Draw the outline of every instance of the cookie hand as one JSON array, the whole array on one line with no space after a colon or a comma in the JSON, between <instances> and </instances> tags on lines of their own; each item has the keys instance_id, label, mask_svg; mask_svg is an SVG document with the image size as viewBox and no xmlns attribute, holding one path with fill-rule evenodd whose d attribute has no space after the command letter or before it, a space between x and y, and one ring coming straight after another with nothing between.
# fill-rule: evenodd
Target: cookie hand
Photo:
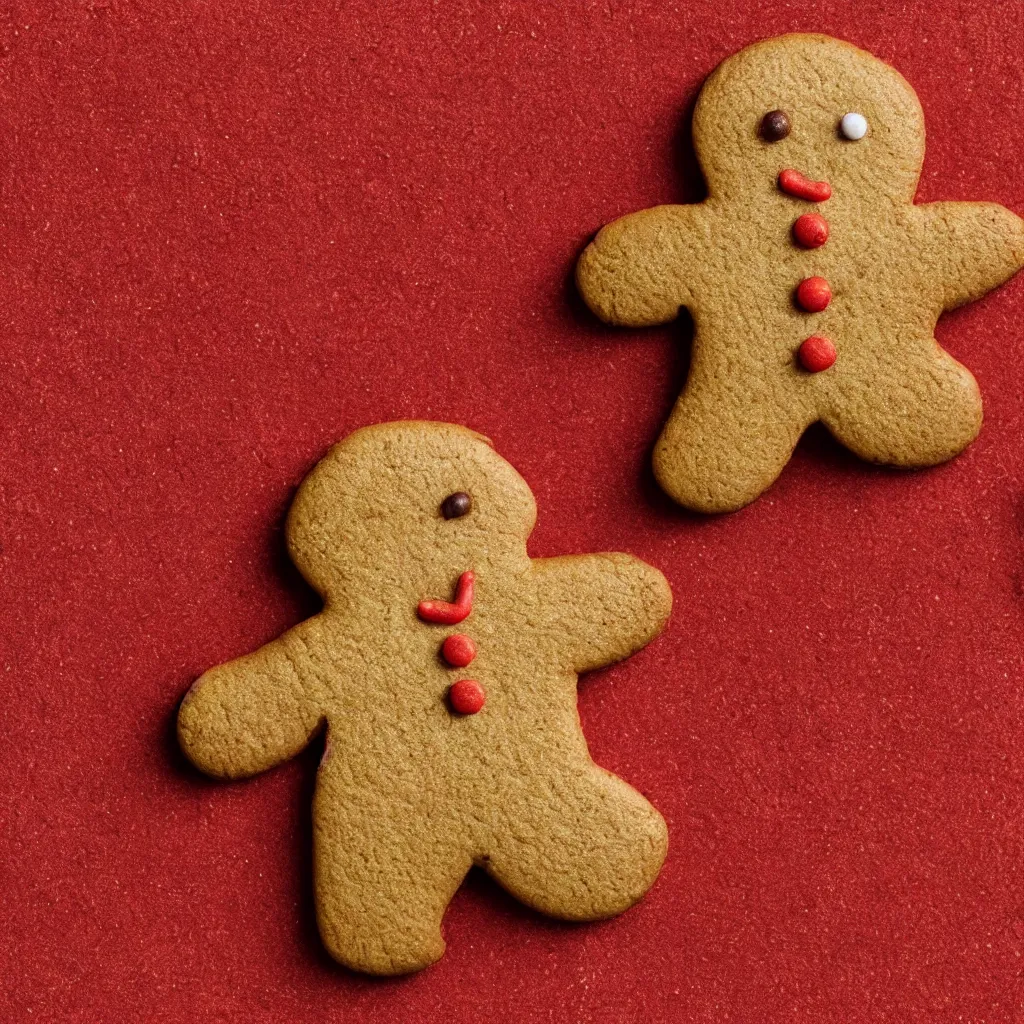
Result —
<instances>
[{"instance_id":1,"label":"cookie hand","mask_svg":"<svg viewBox=\"0 0 1024 1024\"><path fill-rule=\"evenodd\" d=\"M978 298L1007 280L1024 266L1024 221L1009 210L995 203L961 202L937 202L915 208L925 226L925 243L931 258L929 266L937 273L942 284L943 308L950 309Z\"/></svg>"},{"instance_id":2,"label":"cookie hand","mask_svg":"<svg viewBox=\"0 0 1024 1024\"><path fill-rule=\"evenodd\" d=\"M693 282L706 213L697 206L674 206L666 205L625 216L603 228L581 256L575 273L578 289L592 312L602 320L613 325L639 327L667 323L677 318L681 307L691 304Z\"/></svg>"},{"instance_id":3,"label":"cookie hand","mask_svg":"<svg viewBox=\"0 0 1024 1024\"><path fill-rule=\"evenodd\" d=\"M661 632L671 610L672 596L667 582L660 572L638 559L624 554L608 554L569 556L534 560L540 605L548 616L558 643L575 672L589 671L621 660L642 648Z\"/></svg>"},{"instance_id":4,"label":"cookie hand","mask_svg":"<svg viewBox=\"0 0 1024 1024\"><path fill-rule=\"evenodd\" d=\"M304 686L297 665L309 672L310 651L308 640L314 620L309 620L253 653L206 671L192 686L179 709L177 728L179 743L186 756L202 771L215 777L240 778L256 774L288 759L305 747L323 718L319 704Z\"/></svg>"}]
</instances>

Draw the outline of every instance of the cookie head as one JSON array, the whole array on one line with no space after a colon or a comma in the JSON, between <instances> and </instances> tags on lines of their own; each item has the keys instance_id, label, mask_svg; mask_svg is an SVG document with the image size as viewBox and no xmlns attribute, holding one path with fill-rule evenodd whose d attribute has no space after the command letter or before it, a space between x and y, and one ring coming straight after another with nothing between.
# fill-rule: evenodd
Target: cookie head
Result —
<instances>
[{"instance_id":1,"label":"cookie head","mask_svg":"<svg viewBox=\"0 0 1024 1024\"><path fill-rule=\"evenodd\" d=\"M756 43L724 61L704 84L694 115L692 139L708 183L710 199L752 201L778 194L777 179L781 170L792 169L814 182L828 182L835 197L875 204L880 200L912 201L924 154L923 115L915 93L899 73L870 54L840 40L821 35L791 34Z\"/></svg>"},{"instance_id":2,"label":"cookie head","mask_svg":"<svg viewBox=\"0 0 1024 1024\"><path fill-rule=\"evenodd\" d=\"M452 424L406 421L363 428L336 445L304 479L289 512L287 534L290 555L307 579L325 597L343 588L347 581L372 575L377 580L415 580L438 569L451 573L477 565L481 559L526 559L525 541L535 521L536 505L527 484L482 435Z\"/></svg>"}]
</instances>

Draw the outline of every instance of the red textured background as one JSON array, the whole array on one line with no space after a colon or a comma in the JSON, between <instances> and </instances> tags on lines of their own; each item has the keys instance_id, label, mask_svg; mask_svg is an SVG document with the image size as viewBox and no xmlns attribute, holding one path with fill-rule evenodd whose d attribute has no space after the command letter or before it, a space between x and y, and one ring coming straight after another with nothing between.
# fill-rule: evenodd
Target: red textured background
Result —
<instances>
[{"instance_id":1,"label":"red textured background","mask_svg":"<svg viewBox=\"0 0 1024 1024\"><path fill-rule=\"evenodd\" d=\"M653 486L647 456L685 373L686 330L607 331L583 313L568 282L575 255L603 221L658 202L701 197L686 124L700 82L724 56L765 35L799 28L841 35L897 65L920 93L930 134L920 199L996 199L1024 214L1024 9L1019 2L570 4L71 1L5 4L0 15L0 580L0 1020L80 1022L479 1021L679 1022L1016 1022L1024 1020L1024 698L1024 278L940 322L939 339L977 374L987 405L981 439L953 465L909 475L866 467L812 431L775 489L745 512L711 520L676 511ZM318 750L247 784L212 784L188 769L172 741L176 703L199 671L270 639L316 606L283 554L281 519L297 482L332 442L362 424L406 416L460 421L489 434L535 489L541 511L532 553L628 549L663 568L677 598L667 635L628 663L582 681L580 707L594 757L645 792L670 822L671 850L660 881L641 905L611 923L572 927L540 919L474 872L446 917L447 957L409 980L375 982L336 968L317 942L310 891L308 806Z\"/></svg>"}]
</instances>

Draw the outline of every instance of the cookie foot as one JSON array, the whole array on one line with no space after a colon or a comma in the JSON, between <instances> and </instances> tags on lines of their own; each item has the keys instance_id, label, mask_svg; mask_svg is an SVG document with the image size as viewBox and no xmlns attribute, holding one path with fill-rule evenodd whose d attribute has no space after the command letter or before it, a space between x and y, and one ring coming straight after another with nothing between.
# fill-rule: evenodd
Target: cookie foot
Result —
<instances>
[{"instance_id":1,"label":"cookie foot","mask_svg":"<svg viewBox=\"0 0 1024 1024\"><path fill-rule=\"evenodd\" d=\"M418 971L437 961L445 951L440 925L446 908L472 863L468 854L454 844L443 828L432 834L417 807L396 800L383 784L375 791L322 782L314 806L314 885L318 927L325 946L334 959L353 970L378 975L399 975Z\"/></svg>"},{"instance_id":2,"label":"cookie foot","mask_svg":"<svg viewBox=\"0 0 1024 1024\"><path fill-rule=\"evenodd\" d=\"M933 356L915 370L909 366L894 379L882 377L856 382L844 396L841 407L823 415L822 420L835 438L862 458L876 463L911 468L937 465L959 455L977 436L982 424L982 401L976 382L968 370L943 353L940 359Z\"/></svg>"},{"instance_id":3,"label":"cookie foot","mask_svg":"<svg viewBox=\"0 0 1024 1024\"><path fill-rule=\"evenodd\" d=\"M771 486L786 465L800 437L813 418L804 414L795 417L794 412L763 397L769 389L764 381L745 386L737 380L731 396L702 389L700 402L684 392L656 444L653 456L653 470L660 485L673 500L687 508L704 513L732 512L749 504Z\"/></svg>"},{"instance_id":4,"label":"cookie foot","mask_svg":"<svg viewBox=\"0 0 1024 1024\"><path fill-rule=\"evenodd\" d=\"M506 798L508 825L481 866L518 900L548 915L568 920L595 920L615 916L636 903L654 883L667 852L667 831L663 819L644 797L621 780L594 766L584 773L571 772L557 782L549 778Z\"/></svg>"}]
</instances>

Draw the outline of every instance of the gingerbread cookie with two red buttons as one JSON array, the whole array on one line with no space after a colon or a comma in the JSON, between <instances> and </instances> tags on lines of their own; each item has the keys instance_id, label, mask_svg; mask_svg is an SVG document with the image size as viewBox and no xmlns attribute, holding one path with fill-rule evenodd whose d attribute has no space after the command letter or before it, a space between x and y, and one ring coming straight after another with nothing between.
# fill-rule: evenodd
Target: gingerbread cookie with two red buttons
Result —
<instances>
[{"instance_id":1,"label":"gingerbread cookie with two red buttons","mask_svg":"<svg viewBox=\"0 0 1024 1024\"><path fill-rule=\"evenodd\" d=\"M693 117L693 143L707 182L709 196L701 204L661 206L623 217L602 229L579 259L576 283L593 313L611 324L637 327L670 322L684 306L693 316L695 333L688 379L653 453L654 472L663 489L681 505L704 512L734 511L757 498L780 474L805 428L820 420L838 440L867 461L905 467L936 465L960 453L977 435L982 421L981 398L972 374L937 345L932 332L941 312L978 298L1024 267L1024 221L998 204L975 202L913 203L926 145L922 111L914 90L893 68L850 44L825 36L793 34L754 44L726 60L703 85Z\"/></svg>"},{"instance_id":2,"label":"gingerbread cookie with two red buttons","mask_svg":"<svg viewBox=\"0 0 1024 1024\"><path fill-rule=\"evenodd\" d=\"M591 761L577 711L577 674L626 658L659 634L671 609L671 592L662 574L634 557L615 553L531 559L525 547L537 513L529 486L480 434L446 423L400 422L361 429L334 447L303 481L289 512L286 534L291 558L324 600L323 611L257 651L206 672L187 693L178 716L179 744L196 766L213 776L242 779L292 758L324 727L327 735L313 806L315 903L321 935L331 955L354 970L393 975L425 967L442 955L441 921L446 907L472 864L478 865L514 896L545 914L572 920L595 920L624 912L653 885L666 854L667 836L663 818L639 792Z\"/></svg>"}]
</instances>

